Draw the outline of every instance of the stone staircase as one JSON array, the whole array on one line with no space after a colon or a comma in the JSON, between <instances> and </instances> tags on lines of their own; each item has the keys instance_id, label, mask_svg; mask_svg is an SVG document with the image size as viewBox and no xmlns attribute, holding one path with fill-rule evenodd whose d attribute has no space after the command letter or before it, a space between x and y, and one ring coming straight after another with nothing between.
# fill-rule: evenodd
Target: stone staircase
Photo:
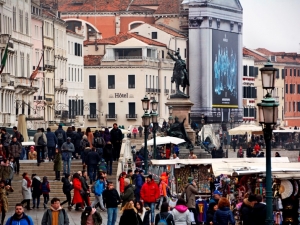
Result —
<instances>
[{"instance_id":1,"label":"stone staircase","mask_svg":"<svg viewBox=\"0 0 300 225\"><path fill-rule=\"evenodd\" d=\"M12 186L14 189L14 193L9 193L8 199L10 210L14 207L16 203L20 203L23 199L21 188L22 174L23 172L27 172L31 178L31 174L36 174L42 179L46 175L50 184L50 198L57 197L63 201L66 199L62 191L62 181L54 181L55 177L55 173L53 170L53 162L47 162L43 163L38 167L36 163L32 160L20 160L20 175L15 174L12 182ZM71 166L71 174L82 170L81 160L73 160ZM116 182L117 162L113 162L113 172L112 176L107 175L107 179L115 184ZM40 207L43 208L43 196L41 196L41 200ZM91 194L91 201L95 200L94 199L94 194ZM47 205L50 206L50 201ZM63 176L61 171L61 177ZM71 191L73 197L73 190L72 192ZM89 184L89 179L87 183ZM32 201L31 204L32 207Z\"/></svg>"}]
</instances>

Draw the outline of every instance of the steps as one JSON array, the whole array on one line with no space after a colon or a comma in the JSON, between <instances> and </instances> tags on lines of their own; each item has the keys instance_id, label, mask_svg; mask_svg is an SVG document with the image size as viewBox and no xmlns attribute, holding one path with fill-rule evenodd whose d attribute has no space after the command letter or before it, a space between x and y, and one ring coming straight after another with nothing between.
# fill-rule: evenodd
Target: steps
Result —
<instances>
[{"instance_id":1,"label":"steps","mask_svg":"<svg viewBox=\"0 0 300 225\"><path fill-rule=\"evenodd\" d=\"M15 174L12 182L12 186L15 192L9 194L8 198L9 206L12 210L16 203L20 203L23 200L21 184L23 178L22 177L23 172L27 172L31 178L31 174L37 174L41 179L46 175L50 184L50 200L54 197L57 197L63 201L66 199L62 191L62 185L63 185L61 181L54 181L55 177L55 173L53 170L53 162L49 162L41 163L40 166L37 166L37 163L32 160L20 160L20 175ZM71 167L71 174L82 170L81 160L72 160ZM107 175L107 179L115 184L116 182L117 162L113 162L113 166L112 170L113 172L112 176ZM40 207L43 208L43 196L41 196L41 200ZM91 194L90 200L93 201L94 199L94 194ZM61 178L63 175L61 170L61 172ZM49 201L48 207L51 205ZM71 191L73 197L73 190L72 192ZM89 180L87 182L89 185ZM32 201L31 204L32 207Z\"/></svg>"}]
</instances>

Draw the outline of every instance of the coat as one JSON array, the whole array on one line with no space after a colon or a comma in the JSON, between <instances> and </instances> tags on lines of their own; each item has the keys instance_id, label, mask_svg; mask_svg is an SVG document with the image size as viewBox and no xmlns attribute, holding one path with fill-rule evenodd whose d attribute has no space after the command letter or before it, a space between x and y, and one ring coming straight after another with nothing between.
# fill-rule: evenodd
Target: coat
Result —
<instances>
[{"instance_id":1,"label":"coat","mask_svg":"<svg viewBox=\"0 0 300 225\"><path fill-rule=\"evenodd\" d=\"M75 151L75 147L74 147L73 143L69 142L71 143L66 142L62 144L61 149L63 151L68 151L69 155L69 159L70 158L72 157L72 153Z\"/></svg>"},{"instance_id":2,"label":"coat","mask_svg":"<svg viewBox=\"0 0 300 225\"><path fill-rule=\"evenodd\" d=\"M68 225L70 224L68 216L66 211L65 210L60 207L57 211L59 211L58 222L58 224L56 225ZM52 208L48 209L47 209L44 214L42 220L41 225L52 225L52 211L54 211L54 209ZM64 210L64 212L62 211Z\"/></svg>"},{"instance_id":3,"label":"coat","mask_svg":"<svg viewBox=\"0 0 300 225\"><path fill-rule=\"evenodd\" d=\"M251 204L251 201L250 203L246 197L243 201L243 205L242 203L240 210L241 214L241 221L243 221L243 224L246 225L250 225L252 223L251 218L252 220L251 216L253 208Z\"/></svg>"},{"instance_id":4,"label":"coat","mask_svg":"<svg viewBox=\"0 0 300 225\"><path fill-rule=\"evenodd\" d=\"M45 143L47 143L47 139L45 134L42 132L38 132L34 134L33 142L34 141L35 142L35 146L39 146L38 143L38 141L39 137L43 135L43 139Z\"/></svg>"},{"instance_id":5,"label":"coat","mask_svg":"<svg viewBox=\"0 0 300 225\"><path fill-rule=\"evenodd\" d=\"M214 215L213 222L214 225L228 225L229 222L231 225L235 225L235 222L233 214L230 210L229 207L222 207L217 210Z\"/></svg>"},{"instance_id":6,"label":"coat","mask_svg":"<svg viewBox=\"0 0 300 225\"><path fill-rule=\"evenodd\" d=\"M123 211L123 213L120 218L119 225L128 225L130 222L130 225L138 225L142 224L142 221L140 217L135 211L134 209L127 209Z\"/></svg>"},{"instance_id":7,"label":"coat","mask_svg":"<svg viewBox=\"0 0 300 225\"><path fill-rule=\"evenodd\" d=\"M3 207L3 210L5 213L8 212L9 207L8 202L8 192L12 192L14 191L11 186L9 189L7 189L4 187L5 188L0 188L0 200ZM2 206L0 209L0 212L3 213L1 210L2 210Z\"/></svg>"},{"instance_id":8,"label":"coat","mask_svg":"<svg viewBox=\"0 0 300 225\"><path fill-rule=\"evenodd\" d=\"M128 202L132 200L134 200L134 189L132 185L130 184L124 188L124 193L121 197L122 201L122 207Z\"/></svg>"},{"instance_id":9,"label":"coat","mask_svg":"<svg viewBox=\"0 0 300 225\"><path fill-rule=\"evenodd\" d=\"M112 189L112 190L107 189L105 190L104 191L102 195L103 197L103 202L107 209L108 208L117 208L121 201L121 199L119 195L119 194L116 189Z\"/></svg>"},{"instance_id":10,"label":"coat","mask_svg":"<svg viewBox=\"0 0 300 225\"><path fill-rule=\"evenodd\" d=\"M156 214L155 219L155 225L157 225L160 220L160 218L162 218L166 219L167 225L175 225L174 218L173 220L173 215L171 213L167 212L164 212Z\"/></svg>"},{"instance_id":11,"label":"coat","mask_svg":"<svg viewBox=\"0 0 300 225\"><path fill-rule=\"evenodd\" d=\"M54 171L62 171L62 157L61 153L56 153L53 160L54 164Z\"/></svg>"},{"instance_id":12,"label":"coat","mask_svg":"<svg viewBox=\"0 0 300 225\"><path fill-rule=\"evenodd\" d=\"M11 142L8 148L9 148L9 153L12 157L16 158L20 157L22 150L22 146L18 141L16 142L11 141Z\"/></svg>"},{"instance_id":13,"label":"coat","mask_svg":"<svg viewBox=\"0 0 300 225\"><path fill-rule=\"evenodd\" d=\"M24 199L32 199L31 187L27 187L27 181L24 179L22 179L22 194Z\"/></svg>"},{"instance_id":14,"label":"coat","mask_svg":"<svg viewBox=\"0 0 300 225\"><path fill-rule=\"evenodd\" d=\"M22 218L19 219L16 214L15 214L7 220L6 224L11 225L9 224L13 225L34 225L34 224L31 217L26 215L24 212ZM28 223L29 220L29 224Z\"/></svg>"},{"instance_id":15,"label":"coat","mask_svg":"<svg viewBox=\"0 0 300 225\"><path fill-rule=\"evenodd\" d=\"M119 186L120 190L120 193L124 193L124 189L125 185L124 184L124 180L125 178L124 177L120 177L119 180L119 184L120 188Z\"/></svg>"},{"instance_id":16,"label":"coat","mask_svg":"<svg viewBox=\"0 0 300 225\"><path fill-rule=\"evenodd\" d=\"M62 133L62 139L64 140L58 140L58 146L61 146L65 141L66 143L67 137L66 138L66 133L62 128L58 128L55 132L55 136L58 137L58 134L61 133Z\"/></svg>"},{"instance_id":17,"label":"coat","mask_svg":"<svg viewBox=\"0 0 300 225\"><path fill-rule=\"evenodd\" d=\"M88 141L90 145L91 148L93 145L92 146L94 137L92 132L88 132L90 133L86 134Z\"/></svg>"},{"instance_id":18,"label":"coat","mask_svg":"<svg viewBox=\"0 0 300 225\"><path fill-rule=\"evenodd\" d=\"M191 223L190 218L190 212L186 206L182 205L177 205L172 211L173 218L176 225L186 225Z\"/></svg>"},{"instance_id":19,"label":"coat","mask_svg":"<svg viewBox=\"0 0 300 225\"><path fill-rule=\"evenodd\" d=\"M142 200L147 203L155 203L158 198L160 197L159 193L159 189L157 184L156 184L154 180L152 180L152 181L144 183L141 189L140 194Z\"/></svg>"},{"instance_id":20,"label":"coat","mask_svg":"<svg viewBox=\"0 0 300 225\"><path fill-rule=\"evenodd\" d=\"M99 154L95 151L90 151L85 158L85 164L88 165L97 165L99 163L100 159L101 159Z\"/></svg>"},{"instance_id":21,"label":"coat","mask_svg":"<svg viewBox=\"0 0 300 225\"><path fill-rule=\"evenodd\" d=\"M118 141L121 142L123 138L122 132L119 128L115 129L113 129L115 128L111 129L110 134L111 138L111 142L112 142L114 143Z\"/></svg>"},{"instance_id":22,"label":"coat","mask_svg":"<svg viewBox=\"0 0 300 225\"><path fill-rule=\"evenodd\" d=\"M74 178L73 181L74 194L73 197L73 204L79 203L83 203L83 201L82 197L80 193L80 190L82 190L82 186L81 182L78 178Z\"/></svg>"},{"instance_id":23,"label":"coat","mask_svg":"<svg viewBox=\"0 0 300 225\"><path fill-rule=\"evenodd\" d=\"M160 177L160 182L159 187L160 191L160 195L166 197L167 195L168 180L168 176L166 172L163 172Z\"/></svg>"},{"instance_id":24,"label":"coat","mask_svg":"<svg viewBox=\"0 0 300 225\"><path fill-rule=\"evenodd\" d=\"M56 136L53 132L49 131L50 132L46 132L47 143L47 147L55 147L58 143L57 137Z\"/></svg>"},{"instance_id":25,"label":"coat","mask_svg":"<svg viewBox=\"0 0 300 225\"><path fill-rule=\"evenodd\" d=\"M79 133L77 132L75 133L74 134L74 143L73 143L75 147L76 148L80 148L80 143L82 139L83 135L80 131Z\"/></svg>"},{"instance_id":26,"label":"coat","mask_svg":"<svg viewBox=\"0 0 300 225\"><path fill-rule=\"evenodd\" d=\"M251 213L252 222L251 220L252 224L253 225L263 225L265 224L266 216L266 205L262 203L256 203L253 208L252 215Z\"/></svg>"},{"instance_id":27,"label":"coat","mask_svg":"<svg viewBox=\"0 0 300 225\"><path fill-rule=\"evenodd\" d=\"M94 224L95 225L101 225L102 223L102 218L99 212L97 212L95 208L92 208L92 217ZM84 210L81 215L81 225L86 225L88 216Z\"/></svg>"},{"instance_id":28,"label":"coat","mask_svg":"<svg viewBox=\"0 0 300 225\"><path fill-rule=\"evenodd\" d=\"M34 176L32 180L32 197L35 198L39 198L37 197L41 196L42 192L41 187L41 181L40 177L36 176Z\"/></svg>"},{"instance_id":29,"label":"coat","mask_svg":"<svg viewBox=\"0 0 300 225\"><path fill-rule=\"evenodd\" d=\"M191 184L188 184L185 188L186 197L187 201L187 207L190 208L195 208L195 195L198 194L198 188Z\"/></svg>"}]
</instances>

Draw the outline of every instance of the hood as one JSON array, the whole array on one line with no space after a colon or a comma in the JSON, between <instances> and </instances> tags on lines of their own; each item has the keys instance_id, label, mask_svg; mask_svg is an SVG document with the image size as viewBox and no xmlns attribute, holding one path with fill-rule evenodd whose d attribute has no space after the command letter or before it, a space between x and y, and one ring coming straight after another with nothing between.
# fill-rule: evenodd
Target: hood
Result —
<instances>
[{"instance_id":1,"label":"hood","mask_svg":"<svg viewBox=\"0 0 300 225\"><path fill-rule=\"evenodd\" d=\"M183 213L189 209L185 206L183 205L178 205L176 206L175 207L175 208L178 212Z\"/></svg>"},{"instance_id":2,"label":"hood","mask_svg":"<svg viewBox=\"0 0 300 225\"><path fill-rule=\"evenodd\" d=\"M34 176L33 179L36 179L41 182L41 178L38 176Z\"/></svg>"},{"instance_id":3,"label":"hood","mask_svg":"<svg viewBox=\"0 0 300 225\"><path fill-rule=\"evenodd\" d=\"M50 209L53 211L58 211L62 209L61 205L57 210L55 209L51 206L50 205Z\"/></svg>"},{"instance_id":4,"label":"hood","mask_svg":"<svg viewBox=\"0 0 300 225\"><path fill-rule=\"evenodd\" d=\"M246 197L243 201L244 204L249 207L252 207L251 201L250 203Z\"/></svg>"}]
</instances>

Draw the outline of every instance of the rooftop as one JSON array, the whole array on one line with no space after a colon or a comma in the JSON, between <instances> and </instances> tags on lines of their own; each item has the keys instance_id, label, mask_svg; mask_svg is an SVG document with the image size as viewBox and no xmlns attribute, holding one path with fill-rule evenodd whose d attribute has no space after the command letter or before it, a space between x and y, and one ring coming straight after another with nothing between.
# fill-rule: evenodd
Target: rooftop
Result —
<instances>
[{"instance_id":1,"label":"rooftop","mask_svg":"<svg viewBox=\"0 0 300 225\"><path fill-rule=\"evenodd\" d=\"M104 56L98 55L88 55L84 56L84 66L100 66L100 62L103 57Z\"/></svg>"},{"instance_id":2,"label":"rooftop","mask_svg":"<svg viewBox=\"0 0 300 225\"><path fill-rule=\"evenodd\" d=\"M175 31L175 30L160 24L147 24L149 25L165 32L175 37L186 38L187 38L186 36L182 34L178 31Z\"/></svg>"},{"instance_id":3,"label":"rooftop","mask_svg":"<svg viewBox=\"0 0 300 225\"><path fill-rule=\"evenodd\" d=\"M132 38L134 38L145 43L149 45L159 46L166 47L166 45L160 42L144 37L134 33L130 33L128 32L126 33L119 33L118 35L107 38L102 39L98 39L96 40L97 44L105 44L116 45ZM85 42L84 40L84 45L94 45L95 43L95 41L90 41L86 40Z\"/></svg>"}]
</instances>

